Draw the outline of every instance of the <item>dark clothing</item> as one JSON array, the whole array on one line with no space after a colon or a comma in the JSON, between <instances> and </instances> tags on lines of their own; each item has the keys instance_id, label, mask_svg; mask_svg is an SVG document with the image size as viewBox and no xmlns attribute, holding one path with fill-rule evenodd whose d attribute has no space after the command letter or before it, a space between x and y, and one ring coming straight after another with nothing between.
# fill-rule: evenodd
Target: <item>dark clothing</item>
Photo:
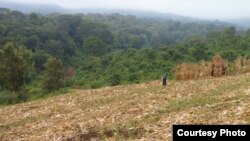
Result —
<instances>
[{"instance_id":1,"label":"dark clothing","mask_svg":"<svg viewBox=\"0 0 250 141\"><path fill-rule=\"evenodd\" d=\"M168 76L164 75L162 81L163 79L163 81L162 85L165 86L167 85L167 77Z\"/></svg>"}]
</instances>

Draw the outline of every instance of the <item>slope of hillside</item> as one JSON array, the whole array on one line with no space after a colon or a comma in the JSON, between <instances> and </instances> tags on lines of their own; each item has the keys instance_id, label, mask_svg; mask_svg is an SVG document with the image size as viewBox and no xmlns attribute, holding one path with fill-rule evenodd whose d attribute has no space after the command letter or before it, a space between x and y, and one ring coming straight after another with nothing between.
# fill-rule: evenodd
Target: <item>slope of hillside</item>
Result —
<instances>
[{"instance_id":1,"label":"slope of hillside","mask_svg":"<svg viewBox=\"0 0 250 141\"><path fill-rule=\"evenodd\" d=\"M166 88L162 87L160 81L156 81L148 83L124 86L109 87L93 90L75 90L74 92L64 95L52 97L46 99L9 106L0 107L0 140L30 140L34 141L39 140L91 140L89 139L101 140L105 139L110 140L117 140L121 139L134 140L171 140L171 129L173 124L243 124L250 123L250 73L242 75L199 80L181 81L171 81Z\"/></svg>"}]
</instances>

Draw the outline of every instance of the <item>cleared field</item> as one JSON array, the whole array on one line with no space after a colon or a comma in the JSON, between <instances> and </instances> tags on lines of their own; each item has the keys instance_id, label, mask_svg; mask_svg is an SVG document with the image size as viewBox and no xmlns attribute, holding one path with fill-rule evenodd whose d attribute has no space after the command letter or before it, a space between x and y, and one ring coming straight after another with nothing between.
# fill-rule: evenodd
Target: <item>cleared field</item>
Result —
<instances>
[{"instance_id":1,"label":"cleared field","mask_svg":"<svg viewBox=\"0 0 250 141\"><path fill-rule=\"evenodd\" d=\"M172 140L171 133L172 124L243 124L250 123L250 73L242 75L198 80L180 81L170 81L168 87L162 87L160 81L154 81L149 83L114 87L109 87L92 90L75 90L67 95L56 96L36 101L9 106L4 106L0 107L0 140L9 140L13 141L18 140L28 140L32 141L49 140Z\"/></svg>"}]
</instances>

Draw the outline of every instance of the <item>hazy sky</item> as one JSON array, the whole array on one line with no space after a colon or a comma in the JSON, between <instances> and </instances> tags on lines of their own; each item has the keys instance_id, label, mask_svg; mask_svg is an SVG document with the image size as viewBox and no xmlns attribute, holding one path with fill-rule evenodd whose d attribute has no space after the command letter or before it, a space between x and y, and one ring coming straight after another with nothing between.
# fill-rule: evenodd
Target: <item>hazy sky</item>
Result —
<instances>
[{"instance_id":1,"label":"hazy sky","mask_svg":"<svg viewBox=\"0 0 250 141\"><path fill-rule=\"evenodd\" d=\"M156 11L165 13L169 13L168 12L177 14L201 18L209 18L216 19L214 18L223 19L228 19L244 17L250 17L250 0L0 0L1 1L14 1L18 2L39 3L45 3L56 4L65 8L105 8L112 9L116 8L121 9L146 10L151 11Z\"/></svg>"}]
</instances>

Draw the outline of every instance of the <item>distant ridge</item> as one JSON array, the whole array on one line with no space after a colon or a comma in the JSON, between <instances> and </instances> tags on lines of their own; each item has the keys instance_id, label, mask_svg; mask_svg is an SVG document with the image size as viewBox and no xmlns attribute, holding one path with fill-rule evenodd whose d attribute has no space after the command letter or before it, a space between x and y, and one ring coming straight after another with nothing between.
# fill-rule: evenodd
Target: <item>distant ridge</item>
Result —
<instances>
[{"instance_id":1,"label":"distant ridge","mask_svg":"<svg viewBox=\"0 0 250 141\"><path fill-rule=\"evenodd\" d=\"M227 21L236 25L242 26L244 28L250 28L250 17L244 17L242 18L229 20Z\"/></svg>"},{"instance_id":2,"label":"distant ridge","mask_svg":"<svg viewBox=\"0 0 250 141\"><path fill-rule=\"evenodd\" d=\"M39 13L43 14L56 13L60 13L64 11L64 8L61 7L57 5L49 4L35 4L23 3L7 2L0 2L0 7L7 8L11 10L15 10L20 11L27 14L28 13Z\"/></svg>"},{"instance_id":3,"label":"distant ridge","mask_svg":"<svg viewBox=\"0 0 250 141\"><path fill-rule=\"evenodd\" d=\"M142 18L157 18L166 19L183 22L192 22L203 21L203 20L186 16L181 16L176 14L168 13L161 13L153 11L147 11L131 10L119 9L115 9L89 8L83 9L85 8L77 9L68 9L61 7L57 5L49 4L35 4L25 3L5 2L0 2L0 7L5 8L7 8L11 10L15 10L20 11L27 14L30 13L39 13L43 14L60 13L68 14L81 13L85 14L92 13L110 14L114 13L118 13L122 15L131 15Z\"/></svg>"},{"instance_id":4,"label":"distant ridge","mask_svg":"<svg viewBox=\"0 0 250 141\"><path fill-rule=\"evenodd\" d=\"M250 27L250 18L248 19L230 20L226 21L212 20L201 19L187 16L183 16L171 13L163 13L152 11L129 10L123 9L112 9L92 8L71 9L67 9L59 6L55 4L38 4L11 2L0 2L0 8L7 8L11 10L16 10L26 14L33 13L38 13L43 14L45 15L54 13L69 14L81 13L84 14L94 13L105 14L109 14L118 13L122 15L132 15L141 18L150 18L166 20L170 20L177 21L185 23L195 22L202 23L212 22L217 24L218 25L234 25L238 26L245 27L245 28Z\"/></svg>"}]
</instances>

